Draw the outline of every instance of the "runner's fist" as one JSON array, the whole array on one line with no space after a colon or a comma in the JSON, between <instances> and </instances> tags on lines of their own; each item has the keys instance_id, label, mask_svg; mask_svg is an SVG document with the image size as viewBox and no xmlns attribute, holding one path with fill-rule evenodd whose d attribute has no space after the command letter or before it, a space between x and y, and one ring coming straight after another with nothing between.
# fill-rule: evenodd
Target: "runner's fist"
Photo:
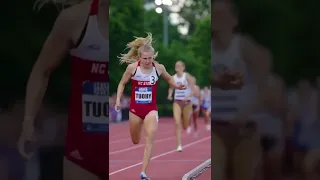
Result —
<instances>
[{"instance_id":1,"label":"runner's fist","mask_svg":"<svg viewBox=\"0 0 320 180\"><path fill-rule=\"evenodd\" d=\"M29 160L34 154L33 152L27 152L28 150L28 146L30 147L30 145L34 143L36 140L35 129L33 124L26 122L24 122L22 126L22 131L20 136L18 140L17 146L19 153L24 159ZM30 151L30 149L29 150Z\"/></svg>"},{"instance_id":2,"label":"runner's fist","mask_svg":"<svg viewBox=\"0 0 320 180\"><path fill-rule=\"evenodd\" d=\"M185 85L179 84L181 85L176 85L176 89L182 90L186 90L187 87Z\"/></svg>"},{"instance_id":3,"label":"runner's fist","mask_svg":"<svg viewBox=\"0 0 320 180\"><path fill-rule=\"evenodd\" d=\"M121 110L120 101L117 100L115 104L115 108L114 106L115 111L119 112Z\"/></svg>"}]
</instances>

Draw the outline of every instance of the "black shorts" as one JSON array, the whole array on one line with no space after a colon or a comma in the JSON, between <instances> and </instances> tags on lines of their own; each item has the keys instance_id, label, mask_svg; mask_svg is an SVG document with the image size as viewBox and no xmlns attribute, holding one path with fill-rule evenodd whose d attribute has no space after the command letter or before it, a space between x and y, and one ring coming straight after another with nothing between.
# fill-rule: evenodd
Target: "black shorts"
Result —
<instances>
[{"instance_id":1,"label":"black shorts","mask_svg":"<svg viewBox=\"0 0 320 180\"><path fill-rule=\"evenodd\" d=\"M198 105L193 104L192 107L193 111L194 110L198 108Z\"/></svg>"},{"instance_id":2,"label":"black shorts","mask_svg":"<svg viewBox=\"0 0 320 180\"><path fill-rule=\"evenodd\" d=\"M266 136L261 136L260 143L262 148L264 152L269 152L271 150L276 146L278 142L277 138L270 136L268 136L264 135Z\"/></svg>"}]
</instances>

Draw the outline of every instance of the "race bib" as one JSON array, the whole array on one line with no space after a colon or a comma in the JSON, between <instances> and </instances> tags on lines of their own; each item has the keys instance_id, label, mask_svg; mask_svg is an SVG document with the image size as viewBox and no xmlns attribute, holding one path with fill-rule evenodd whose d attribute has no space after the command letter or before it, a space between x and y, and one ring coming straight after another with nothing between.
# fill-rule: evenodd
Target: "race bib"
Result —
<instances>
[{"instance_id":1,"label":"race bib","mask_svg":"<svg viewBox=\"0 0 320 180\"><path fill-rule=\"evenodd\" d=\"M175 98L184 98L186 95L186 91L184 90L175 90Z\"/></svg>"},{"instance_id":2,"label":"race bib","mask_svg":"<svg viewBox=\"0 0 320 180\"><path fill-rule=\"evenodd\" d=\"M105 82L93 82L87 81L83 83L82 90L82 119L83 129L85 132L94 133L108 133L109 131L109 84Z\"/></svg>"},{"instance_id":3,"label":"race bib","mask_svg":"<svg viewBox=\"0 0 320 180\"><path fill-rule=\"evenodd\" d=\"M136 104L148 104L152 103L152 87L138 87L136 88L135 89L135 100Z\"/></svg>"}]
</instances>

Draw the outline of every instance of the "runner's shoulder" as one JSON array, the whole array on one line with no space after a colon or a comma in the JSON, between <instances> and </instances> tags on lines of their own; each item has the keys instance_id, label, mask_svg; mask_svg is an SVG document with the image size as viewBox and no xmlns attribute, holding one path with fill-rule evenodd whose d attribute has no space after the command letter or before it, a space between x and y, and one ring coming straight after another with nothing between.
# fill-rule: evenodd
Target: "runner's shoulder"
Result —
<instances>
[{"instance_id":1,"label":"runner's shoulder","mask_svg":"<svg viewBox=\"0 0 320 180\"><path fill-rule=\"evenodd\" d=\"M164 65L159 63L155 61L154 63L157 70L158 70L162 71L166 69Z\"/></svg>"},{"instance_id":2,"label":"runner's shoulder","mask_svg":"<svg viewBox=\"0 0 320 180\"><path fill-rule=\"evenodd\" d=\"M81 23L86 20L90 10L90 1L84 1L84 2L67 8L63 9L60 13L56 21L57 22L65 24L63 25L68 25L68 27L74 27L76 28L79 23Z\"/></svg>"},{"instance_id":3,"label":"runner's shoulder","mask_svg":"<svg viewBox=\"0 0 320 180\"><path fill-rule=\"evenodd\" d=\"M132 75L135 71L138 65L138 62L134 62L136 63L132 63L128 65L126 71L132 73Z\"/></svg>"}]
</instances>

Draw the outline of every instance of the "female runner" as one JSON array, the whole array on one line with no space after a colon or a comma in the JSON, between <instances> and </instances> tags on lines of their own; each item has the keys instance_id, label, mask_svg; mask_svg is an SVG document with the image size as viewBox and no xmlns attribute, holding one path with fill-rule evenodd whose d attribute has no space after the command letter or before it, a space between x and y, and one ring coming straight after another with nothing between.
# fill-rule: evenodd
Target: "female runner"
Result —
<instances>
[{"instance_id":1,"label":"female runner","mask_svg":"<svg viewBox=\"0 0 320 180\"><path fill-rule=\"evenodd\" d=\"M154 49L152 45L152 36L150 32L146 38L137 38L127 45L130 49L127 54L122 54L120 58L120 63L127 63L128 65L126 70L123 75L121 80L118 85L115 109L120 109L120 99L123 93L126 84L131 80L132 87L129 117L130 131L132 142L135 144L139 144L142 125L144 125L146 136L146 141L141 174L140 175L141 180L149 180L146 174L146 170L151 158L153 143L158 124L158 113L156 101L157 89L158 81L160 76L168 82L168 84L175 88L182 90L186 89L185 85L177 85L174 81L173 77L168 73L163 65L156 62L154 60L158 53Z\"/></svg>"},{"instance_id":2,"label":"female runner","mask_svg":"<svg viewBox=\"0 0 320 180\"><path fill-rule=\"evenodd\" d=\"M201 110L204 117L204 119L206 126L206 128L209 132L211 129L211 98L211 92L209 88L208 87L204 87L204 88L201 92L201 100L202 104L201 105Z\"/></svg>"},{"instance_id":3,"label":"female runner","mask_svg":"<svg viewBox=\"0 0 320 180\"><path fill-rule=\"evenodd\" d=\"M171 87L169 88L168 93L168 99L172 101L173 90L174 92L173 113L175 124L176 129L175 130L176 134L177 146L177 151L180 152L182 151L181 132L181 124L183 129L187 129L188 127L192 111L192 105L190 99L193 95L194 89L194 85L193 78L190 74L185 72L185 64L181 61L177 61L175 65L175 69L176 73L174 76L173 75L175 83L180 84L186 85L187 89L183 90L175 89Z\"/></svg>"},{"instance_id":4,"label":"female runner","mask_svg":"<svg viewBox=\"0 0 320 180\"><path fill-rule=\"evenodd\" d=\"M193 77L195 84L195 90L194 95L191 99L192 107L193 110L191 118L188 129L187 128L187 133L191 133L192 129L192 125L191 125L193 122L194 132L195 137L199 136L198 135L197 128L197 120L199 116L200 108L200 104L201 104L200 100L201 96L201 92L199 87L196 83L196 79L194 78Z\"/></svg>"},{"instance_id":5,"label":"female runner","mask_svg":"<svg viewBox=\"0 0 320 180\"><path fill-rule=\"evenodd\" d=\"M263 92L267 85L267 81L271 66L269 57L260 49L261 45L259 44L250 37L235 33L234 29L238 24L237 11L231 1L214 1L212 7L211 18L212 22L211 25L212 35L214 43L212 47L212 62L212 71L217 73L222 72L239 72L240 75L243 75L241 89L233 91L227 92L222 91L220 95L233 96L232 99L228 99L228 105L232 105L232 109L228 108L219 109L219 111L229 111L222 116L213 119L212 148L212 156L217 157L212 165L212 171L213 179L222 179L220 180L230 179L229 174L238 179L252 179L256 176L260 175L261 167L261 160L260 141L259 134L255 131L254 122L250 119L234 118L239 114L246 110L250 104L252 104L256 96L263 96L263 94L257 92ZM219 100L221 103L227 99L218 98L212 99L215 105ZM232 165L232 173L229 173L225 170Z\"/></svg>"},{"instance_id":6,"label":"female runner","mask_svg":"<svg viewBox=\"0 0 320 180\"><path fill-rule=\"evenodd\" d=\"M69 111L69 116L64 163L63 176L63 180L89 180L108 179L108 158L107 152L109 148L108 139L109 139L108 128L109 124L107 104L109 104L108 85L109 80L108 73L109 51L108 29L109 5L108 0L76 1L76 4L67 0L63 2L64 5L75 4L71 7L61 11L49 35L33 68L27 84L25 112L21 135L19 139L18 146L20 154L26 159L30 159L31 155L26 152L25 146L29 141L34 141L35 131L34 124L44 96L51 74L60 63L69 53L71 62L71 91ZM48 1L39 0L39 4L42 5ZM98 117L93 111L98 108ZM92 46L100 48L86 48Z\"/></svg>"}]
</instances>

